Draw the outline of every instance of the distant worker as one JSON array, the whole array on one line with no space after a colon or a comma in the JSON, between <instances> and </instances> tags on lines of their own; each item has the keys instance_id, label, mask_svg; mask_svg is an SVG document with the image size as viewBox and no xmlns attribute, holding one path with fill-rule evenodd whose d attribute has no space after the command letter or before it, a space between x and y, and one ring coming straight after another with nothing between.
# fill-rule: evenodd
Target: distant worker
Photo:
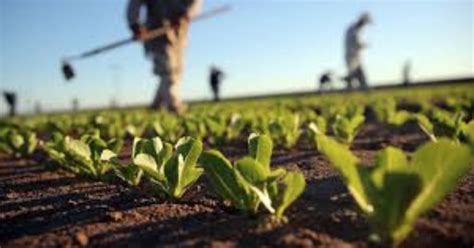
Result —
<instances>
[{"instance_id":1,"label":"distant worker","mask_svg":"<svg viewBox=\"0 0 474 248\"><path fill-rule=\"evenodd\" d=\"M320 76L319 81L319 91L328 90L332 89L333 83L333 73L330 71L326 71Z\"/></svg>"},{"instance_id":2,"label":"distant worker","mask_svg":"<svg viewBox=\"0 0 474 248\"><path fill-rule=\"evenodd\" d=\"M348 73L344 80L346 80L348 89L353 89L354 85L354 80L358 81L358 87L363 89L367 89L368 87L365 74L361 62L361 51L368 46L360 41L360 33L363 27L372 22L370 15L367 13L363 13L355 23L350 26L346 33L345 42L345 56L346 64L348 69Z\"/></svg>"},{"instance_id":3,"label":"distant worker","mask_svg":"<svg viewBox=\"0 0 474 248\"><path fill-rule=\"evenodd\" d=\"M34 112L37 114L41 114L42 112L42 106L40 102L36 102L34 108Z\"/></svg>"},{"instance_id":4,"label":"distant worker","mask_svg":"<svg viewBox=\"0 0 474 248\"><path fill-rule=\"evenodd\" d=\"M224 73L218 68L214 66L211 66L210 69L210 75L209 80L210 84L214 97L214 101L216 102L220 101L219 93L220 91L220 85L222 80L224 76Z\"/></svg>"},{"instance_id":5,"label":"distant worker","mask_svg":"<svg viewBox=\"0 0 474 248\"><path fill-rule=\"evenodd\" d=\"M402 73L403 77L403 84L404 86L408 86L411 82L411 76L410 78L411 70L411 61L409 60L407 60L403 67Z\"/></svg>"},{"instance_id":6,"label":"distant worker","mask_svg":"<svg viewBox=\"0 0 474 248\"><path fill-rule=\"evenodd\" d=\"M73 112L77 112L79 109L79 99L77 98L73 98L72 101L72 108Z\"/></svg>"},{"instance_id":7,"label":"distant worker","mask_svg":"<svg viewBox=\"0 0 474 248\"><path fill-rule=\"evenodd\" d=\"M148 30L152 30L170 25L170 30L164 35L144 42L145 52L153 61L154 65L153 70L154 74L160 77L160 84L150 108L157 109L163 108L177 113L181 112L185 109L179 93L183 66L183 52L187 42L187 37L188 29L191 19L196 16L199 11L202 4L202 0L129 0L127 10L127 18L130 29L137 40L143 39L146 35ZM141 9L143 6L146 10L146 19L144 23L141 22Z\"/></svg>"},{"instance_id":8,"label":"distant worker","mask_svg":"<svg viewBox=\"0 0 474 248\"><path fill-rule=\"evenodd\" d=\"M9 116L11 117L16 116L16 110L17 98L16 93L12 92L3 91L4 98L6 102L9 107Z\"/></svg>"}]
</instances>

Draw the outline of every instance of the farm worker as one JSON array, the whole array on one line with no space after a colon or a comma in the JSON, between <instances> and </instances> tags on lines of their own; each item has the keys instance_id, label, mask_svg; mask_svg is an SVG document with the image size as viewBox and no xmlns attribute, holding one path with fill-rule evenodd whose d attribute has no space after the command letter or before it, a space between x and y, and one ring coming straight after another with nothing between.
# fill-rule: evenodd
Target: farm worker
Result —
<instances>
[{"instance_id":1,"label":"farm worker","mask_svg":"<svg viewBox=\"0 0 474 248\"><path fill-rule=\"evenodd\" d=\"M12 92L3 91L4 98L6 102L9 107L9 116L14 117L12 116L16 116L16 112L17 98L16 93Z\"/></svg>"},{"instance_id":2,"label":"farm worker","mask_svg":"<svg viewBox=\"0 0 474 248\"><path fill-rule=\"evenodd\" d=\"M346 64L348 69L348 73L346 79L348 88L351 89L353 88L353 81L357 79L359 86L363 89L367 89L368 85L367 84L366 78L361 62L361 51L368 46L360 41L360 33L363 27L372 22L370 15L368 13L364 13L359 17L357 21L350 26L346 33L345 42L345 56Z\"/></svg>"},{"instance_id":3,"label":"farm worker","mask_svg":"<svg viewBox=\"0 0 474 248\"><path fill-rule=\"evenodd\" d=\"M221 82L223 77L224 77L224 73L218 68L217 67L212 65L210 68L210 75L209 80L210 84L214 97L214 101L217 102L220 100L219 95L219 91Z\"/></svg>"},{"instance_id":4,"label":"farm worker","mask_svg":"<svg viewBox=\"0 0 474 248\"><path fill-rule=\"evenodd\" d=\"M411 72L411 61L409 60L407 60L404 65L402 71L403 80L403 84L404 86L408 86L411 82L411 76L410 78Z\"/></svg>"},{"instance_id":5,"label":"farm worker","mask_svg":"<svg viewBox=\"0 0 474 248\"><path fill-rule=\"evenodd\" d=\"M333 75L334 74L330 71L326 71L320 76L318 84L319 84L319 91L322 91L326 89L332 89Z\"/></svg>"},{"instance_id":6,"label":"farm worker","mask_svg":"<svg viewBox=\"0 0 474 248\"><path fill-rule=\"evenodd\" d=\"M182 112L184 108L179 92L183 67L183 52L187 42L187 34L190 20L197 15L202 4L202 0L129 0L127 8L127 20L130 28L135 38L139 40L146 35L147 30L153 30L168 25L171 27L166 34L144 42L145 53L153 62L153 73L160 77L160 84L153 101L151 107L155 109L163 108L178 113ZM146 17L143 23L140 17L142 6L146 11Z\"/></svg>"}]
</instances>

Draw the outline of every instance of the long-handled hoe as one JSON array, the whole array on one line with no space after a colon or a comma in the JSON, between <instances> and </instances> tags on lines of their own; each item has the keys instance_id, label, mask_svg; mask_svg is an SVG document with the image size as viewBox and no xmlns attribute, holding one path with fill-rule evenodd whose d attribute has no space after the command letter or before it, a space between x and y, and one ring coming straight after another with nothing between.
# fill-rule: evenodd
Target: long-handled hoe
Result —
<instances>
[{"instance_id":1,"label":"long-handled hoe","mask_svg":"<svg viewBox=\"0 0 474 248\"><path fill-rule=\"evenodd\" d=\"M111 43L82 53L77 55L71 56L66 57L62 59L62 71L65 79L68 80L74 78L75 74L74 70L70 62L72 61L79 60L91 57L113 49L138 41L143 42L160 36L166 34L169 29L173 27L169 25L152 30L148 31L144 37L138 40L133 37L128 38ZM195 22L209 18L230 10L230 5L224 5L200 14L191 21Z\"/></svg>"}]
</instances>

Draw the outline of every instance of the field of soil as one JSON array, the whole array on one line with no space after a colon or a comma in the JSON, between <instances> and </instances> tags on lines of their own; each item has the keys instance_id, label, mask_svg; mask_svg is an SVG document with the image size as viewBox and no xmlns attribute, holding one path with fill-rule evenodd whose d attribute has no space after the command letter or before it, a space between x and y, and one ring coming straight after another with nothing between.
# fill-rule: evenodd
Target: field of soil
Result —
<instances>
[{"instance_id":1,"label":"field of soil","mask_svg":"<svg viewBox=\"0 0 474 248\"><path fill-rule=\"evenodd\" d=\"M293 151L274 150L273 165L289 167L299 167L306 177L307 187L304 193L286 213L288 224L267 224L263 215L258 217L245 216L226 205L207 190L208 185L204 176L178 203L157 197L146 184L139 189L132 189L119 182L104 183L78 177L52 166L46 162L40 163L42 156L37 154L30 159L13 159L4 156L0 158L0 247L78 247L82 246L99 247L160 247L165 246L196 247L252 247L256 246L275 247L373 247L368 241L369 226L361 215L341 180L321 154L317 153L311 145L301 142ZM407 247L474 247L474 169L445 200L418 221L415 229L402 246ZM388 145L397 146L408 152L412 152L428 138L415 126L409 126L399 132L395 133L380 125L366 123L351 149L366 163L371 164L377 151ZM230 145L221 149L223 153L235 159L247 153L243 140L236 145Z\"/></svg>"}]
</instances>

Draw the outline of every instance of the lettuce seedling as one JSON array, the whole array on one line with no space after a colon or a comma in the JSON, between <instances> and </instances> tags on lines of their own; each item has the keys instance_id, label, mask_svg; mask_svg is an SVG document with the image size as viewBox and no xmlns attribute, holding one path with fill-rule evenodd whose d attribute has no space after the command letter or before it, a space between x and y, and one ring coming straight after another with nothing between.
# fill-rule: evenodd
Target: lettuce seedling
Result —
<instances>
[{"instance_id":1,"label":"lettuce seedling","mask_svg":"<svg viewBox=\"0 0 474 248\"><path fill-rule=\"evenodd\" d=\"M474 145L474 120L472 120L464 126L462 132L463 138L466 142L472 144L470 145Z\"/></svg>"},{"instance_id":2,"label":"lettuce seedling","mask_svg":"<svg viewBox=\"0 0 474 248\"><path fill-rule=\"evenodd\" d=\"M135 137L134 142L132 147L131 162L124 164L120 161L116 153L110 150L105 150L103 154L102 159L104 161L110 162L113 170L116 176L131 186L137 186L140 184L143 172L140 168L133 163L134 159L136 155L137 145L139 139Z\"/></svg>"},{"instance_id":3,"label":"lettuce seedling","mask_svg":"<svg viewBox=\"0 0 474 248\"><path fill-rule=\"evenodd\" d=\"M162 140L173 143L177 142L180 137L184 134L184 130L181 119L171 114L163 113L158 120L152 121L149 125L148 129L151 129L155 136L159 136Z\"/></svg>"},{"instance_id":4,"label":"lettuce seedling","mask_svg":"<svg viewBox=\"0 0 474 248\"><path fill-rule=\"evenodd\" d=\"M397 111L396 110L397 104L394 98L384 98L382 99L378 99L371 104L371 108L374 114L377 121L381 123L388 123L391 118L395 115Z\"/></svg>"},{"instance_id":5,"label":"lettuce seedling","mask_svg":"<svg viewBox=\"0 0 474 248\"><path fill-rule=\"evenodd\" d=\"M112 165L108 160L110 151L117 153L119 152L123 144L120 139L112 139L107 142L101 139L98 132L84 135L78 140L68 136L64 137L59 133L53 134L53 138L43 146L45 150L51 158L72 172L91 176L95 178L101 178L111 169Z\"/></svg>"},{"instance_id":6,"label":"lettuce seedling","mask_svg":"<svg viewBox=\"0 0 474 248\"><path fill-rule=\"evenodd\" d=\"M12 127L7 128L3 128L0 131L0 151L3 151L8 154L11 154L18 157L22 156L26 156L32 154L36 148L38 142L37 137L35 132L24 129L23 130Z\"/></svg>"},{"instance_id":7,"label":"lettuce seedling","mask_svg":"<svg viewBox=\"0 0 474 248\"><path fill-rule=\"evenodd\" d=\"M346 144L351 144L365 120L365 117L361 114L351 117L351 118L340 115L337 115L334 122L331 125L334 136L340 141Z\"/></svg>"},{"instance_id":8,"label":"lettuce seedling","mask_svg":"<svg viewBox=\"0 0 474 248\"><path fill-rule=\"evenodd\" d=\"M433 125L429 119L425 115L421 114L414 114L414 118L416 121L421 130L429 137L431 141L436 142L437 140L437 139L434 133L434 129Z\"/></svg>"},{"instance_id":9,"label":"lettuce seedling","mask_svg":"<svg viewBox=\"0 0 474 248\"><path fill-rule=\"evenodd\" d=\"M286 112L282 112L280 116L270 122L268 129L271 136L274 141L278 144L288 149L294 146L297 142L301 134L300 123L300 119L298 114L294 114Z\"/></svg>"},{"instance_id":10,"label":"lettuce seedling","mask_svg":"<svg viewBox=\"0 0 474 248\"><path fill-rule=\"evenodd\" d=\"M438 109L434 109L431 114L432 120L422 114L416 114L414 118L417 122L421 129L435 142L437 137L446 137L452 139L456 141L460 141L463 137L466 124L463 120L464 115L461 111L453 115L443 110Z\"/></svg>"},{"instance_id":11,"label":"lettuce seedling","mask_svg":"<svg viewBox=\"0 0 474 248\"><path fill-rule=\"evenodd\" d=\"M242 130L246 124L243 119L239 115L234 113L228 118L223 115L217 115L209 116L204 119L204 122L207 128L208 134L207 141L212 145L223 145L239 137Z\"/></svg>"},{"instance_id":12,"label":"lettuce seedling","mask_svg":"<svg viewBox=\"0 0 474 248\"><path fill-rule=\"evenodd\" d=\"M249 138L248 146L250 155L239 160L233 165L219 152L215 150L211 150L203 153L200 159L200 164L204 169L215 192L222 198L229 201L233 206L247 214L256 214L261 204L271 213L278 218L282 218L284 212L301 194L305 187L305 183L304 176L299 172L288 172L284 169L280 168L273 170L270 167L270 161L273 143L269 136L252 134Z\"/></svg>"},{"instance_id":13,"label":"lettuce seedling","mask_svg":"<svg viewBox=\"0 0 474 248\"><path fill-rule=\"evenodd\" d=\"M243 119L239 114L233 113L230 117L226 130L226 134L225 134L227 142L228 141L234 140L240 137L241 131L245 128L246 124L246 123Z\"/></svg>"},{"instance_id":14,"label":"lettuce seedling","mask_svg":"<svg viewBox=\"0 0 474 248\"><path fill-rule=\"evenodd\" d=\"M208 136L207 140L210 144L215 145L221 145L225 144L225 136L227 125L225 118L223 116L215 115L214 116L210 116L204 119L204 124L205 122L208 132Z\"/></svg>"},{"instance_id":15,"label":"lettuce seedling","mask_svg":"<svg viewBox=\"0 0 474 248\"><path fill-rule=\"evenodd\" d=\"M378 239L393 245L398 245L410 233L418 217L430 209L444 198L450 191L454 189L457 183L469 170L472 156L468 147L454 143L446 139L441 139L437 142L431 142L421 146L408 161L403 151L393 147L386 148L377 155L374 168L362 166L360 161L351 152L347 147L324 135L317 135L316 140L321 152L327 157L331 164L341 175L345 183L361 210L366 214L375 235Z\"/></svg>"},{"instance_id":16,"label":"lettuce seedling","mask_svg":"<svg viewBox=\"0 0 474 248\"><path fill-rule=\"evenodd\" d=\"M205 137L207 133L206 126L202 120L197 118L188 118L183 121L183 122L186 135L190 136L199 140L201 140Z\"/></svg>"},{"instance_id":17,"label":"lettuce seedling","mask_svg":"<svg viewBox=\"0 0 474 248\"><path fill-rule=\"evenodd\" d=\"M122 164L120 160L118 159L117 154L114 153L110 151L107 151L103 157L104 161L109 161L112 165L116 176L131 186L137 186L140 184L142 176L143 176L143 172L139 167L132 163Z\"/></svg>"},{"instance_id":18,"label":"lettuce seedling","mask_svg":"<svg viewBox=\"0 0 474 248\"><path fill-rule=\"evenodd\" d=\"M188 137L184 137L178 140L173 155L173 146L169 143L163 142L157 137L152 139L137 139L134 141L133 164L139 167L150 178L152 183L158 187L159 191L164 193L171 198L180 198L188 188L192 186L202 174L203 170L198 167L196 163L202 151L202 142L194 138Z\"/></svg>"}]
</instances>

